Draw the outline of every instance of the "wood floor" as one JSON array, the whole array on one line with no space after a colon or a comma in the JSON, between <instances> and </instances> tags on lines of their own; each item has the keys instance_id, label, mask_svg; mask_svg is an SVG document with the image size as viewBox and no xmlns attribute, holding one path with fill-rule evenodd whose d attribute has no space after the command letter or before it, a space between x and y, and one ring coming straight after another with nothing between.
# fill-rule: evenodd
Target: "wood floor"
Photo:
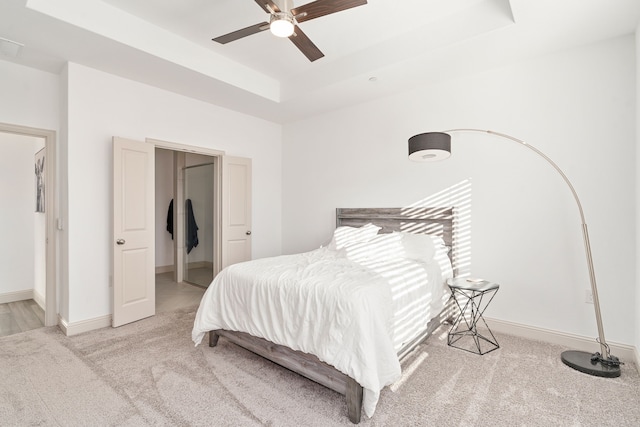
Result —
<instances>
[{"instance_id":1,"label":"wood floor","mask_svg":"<svg viewBox=\"0 0 640 427\"><path fill-rule=\"evenodd\" d=\"M44 311L33 299L21 301L0 304L0 336L5 336L42 327L44 324Z\"/></svg>"},{"instance_id":2,"label":"wood floor","mask_svg":"<svg viewBox=\"0 0 640 427\"><path fill-rule=\"evenodd\" d=\"M198 305L206 289L202 287L183 283L177 283L173 281L173 273L156 274L156 313L165 312ZM36 329L44 326L44 310L33 300L27 300L0 304L0 337Z\"/></svg>"}]
</instances>

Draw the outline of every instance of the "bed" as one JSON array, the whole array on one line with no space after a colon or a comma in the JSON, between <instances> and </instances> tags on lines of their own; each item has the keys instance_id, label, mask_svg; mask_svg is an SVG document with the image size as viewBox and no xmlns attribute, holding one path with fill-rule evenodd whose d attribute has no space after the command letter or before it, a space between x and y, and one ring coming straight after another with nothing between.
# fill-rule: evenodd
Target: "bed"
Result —
<instances>
[{"instance_id":1,"label":"bed","mask_svg":"<svg viewBox=\"0 0 640 427\"><path fill-rule=\"evenodd\" d=\"M454 212L453 208L409 208L341 208L336 210L336 229L329 244L311 252L255 260L229 266L216 277L203 296L194 324L192 339L198 345L208 331L210 347L215 347L221 335L228 340L346 396L348 418L354 423L359 423L363 409L367 416L373 416L381 389L400 378L400 361L454 313L445 283L446 279L455 275Z\"/></svg>"}]
</instances>

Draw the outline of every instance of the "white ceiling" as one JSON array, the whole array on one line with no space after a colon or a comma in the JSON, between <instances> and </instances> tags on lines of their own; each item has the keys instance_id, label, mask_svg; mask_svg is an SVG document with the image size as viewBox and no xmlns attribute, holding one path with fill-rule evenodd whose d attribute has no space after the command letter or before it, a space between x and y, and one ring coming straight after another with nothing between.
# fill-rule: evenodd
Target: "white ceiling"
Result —
<instances>
[{"instance_id":1,"label":"white ceiling","mask_svg":"<svg viewBox=\"0 0 640 427\"><path fill-rule=\"evenodd\" d=\"M272 121L283 123L373 99L461 74L487 69L531 57L634 32L640 19L640 0L368 0L369 4L301 23L300 27L326 56L312 63L288 40L277 38L266 31L223 45L210 41L214 37L268 20L268 15L252 0L1 0L0 5L0 37L24 44L17 58L0 57L6 60L57 73L68 60ZM311 1L293 1L297 7Z\"/></svg>"}]
</instances>

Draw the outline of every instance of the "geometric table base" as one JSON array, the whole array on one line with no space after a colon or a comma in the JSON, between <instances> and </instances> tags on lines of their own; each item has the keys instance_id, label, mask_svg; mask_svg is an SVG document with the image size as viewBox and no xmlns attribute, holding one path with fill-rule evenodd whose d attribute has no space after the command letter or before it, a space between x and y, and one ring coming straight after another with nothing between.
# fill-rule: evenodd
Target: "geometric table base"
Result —
<instances>
[{"instance_id":1,"label":"geometric table base","mask_svg":"<svg viewBox=\"0 0 640 427\"><path fill-rule=\"evenodd\" d=\"M465 284L464 288L459 285L450 285L452 296L456 302L460 311L451 328L448 334L448 345L460 349L481 355L488 353L499 348L498 342L486 323L482 315L484 311L491 301L499 288L499 285L487 282L483 282L475 290L473 285Z\"/></svg>"},{"instance_id":2,"label":"geometric table base","mask_svg":"<svg viewBox=\"0 0 640 427\"><path fill-rule=\"evenodd\" d=\"M477 330L473 331L466 330L454 332L450 332L448 336L448 345L463 350L481 355L488 353L499 348L499 345L490 330L488 331L491 338L487 337L480 333Z\"/></svg>"}]
</instances>

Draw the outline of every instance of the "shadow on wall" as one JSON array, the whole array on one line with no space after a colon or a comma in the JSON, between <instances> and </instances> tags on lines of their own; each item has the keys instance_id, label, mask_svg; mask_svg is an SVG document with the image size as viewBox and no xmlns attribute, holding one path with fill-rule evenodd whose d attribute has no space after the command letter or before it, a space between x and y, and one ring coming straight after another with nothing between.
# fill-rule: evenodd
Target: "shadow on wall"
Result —
<instances>
[{"instance_id":1,"label":"shadow on wall","mask_svg":"<svg viewBox=\"0 0 640 427\"><path fill-rule=\"evenodd\" d=\"M454 207L454 221L456 225L454 228L453 245L455 252L453 255L453 267L458 276L469 276L471 269L471 201L472 187L471 179L467 179L439 192L417 201L405 208L409 212L412 208L425 207Z\"/></svg>"}]
</instances>

